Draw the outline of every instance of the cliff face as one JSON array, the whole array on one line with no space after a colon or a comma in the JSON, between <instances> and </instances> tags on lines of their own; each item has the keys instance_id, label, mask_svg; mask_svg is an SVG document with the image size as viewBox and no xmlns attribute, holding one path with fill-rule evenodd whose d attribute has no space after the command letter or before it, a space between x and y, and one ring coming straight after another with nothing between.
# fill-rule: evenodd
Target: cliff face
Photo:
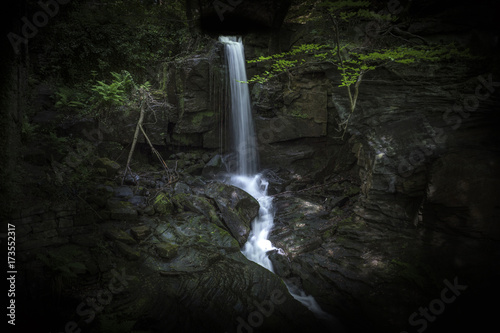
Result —
<instances>
[{"instance_id":1,"label":"cliff face","mask_svg":"<svg viewBox=\"0 0 500 333\"><path fill-rule=\"evenodd\" d=\"M449 1L446 7L427 1L407 5L412 16L405 30L433 42L456 40L486 58L472 62L444 62L414 66L394 65L380 68L364 76L356 109L350 118L344 139L339 127L349 116L346 88L338 87L341 75L336 67L326 63L303 67L289 76L250 85L261 167L270 183L270 193L275 196L275 228L270 239L285 255L270 254L278 276L314 295L325 311L335 314L350 331L414 331L419 328L440 332L469 325L477 330L493 321L485 297L498 297L500 227L497 201L500 186L497 128L500 122L500 88L498 33L489 22L488 0L472 6ZM122 325L124 331L204 330L234 330L263 304L276 292L287 294L284 286L274 275L243 258L229 223L248 230L250 220L227 221L208 184L224 166L220 155L226 152L228 129L225 68L222 49L214 35L231 32L243 35L247 59L282 51L301 43L316 42L317 30L326 28L324 23L280 25L290 3L273 1L229 1L221 21L212 1L190 2L190 15L202 28L204 52L159 65L157 80L165 103L146 115L144 128L175 177L159 176L156 157L147 156L146 141L142 137L134 171L121 185L124 161L123 149L131 142L138 114L134 112L97 128L93 121L72 119L62 124L44 116L55 112L51 106L35 110L34 124L80 140L71 149L37 141L23 151L22 162L27 171L25 185L34 195L60 178L65 179L87 164L96 170L95 182L73 194L71 184L59 184L61 204L47 201L43 194L9 212L8 218L18 226L19 260L26 268L20 281L27 286L22 297L33 302L33 312L48 298L60 312L56 322L44 325L46 329L60 329L83 300L99 296L105 310L82 326L96 332ZM298 331L319 323L288 295L261 327L265 331ZM119 272L130 277L124 292L113 293L113 302L102 302L103 286ZM20 131L15 119L2 127L19 129L12 137L18 145ZM84 151L88 154L76 164L66 163L71 156ZM249 77L262 69L248 64ZM432 320L417 311L430 307ZM13 106L9 114L16 118L23 113ZM54 161L69 164L69 168L56 168ZM467 14L477 10L484 20ZM98 133L93 141L85 133ZM106 158L115 157L121 165Z\"/></svg>"},{"instance_id":2,"label":"cliff face","mask_svg":"<svg viewBox=\"0 0 500 333\"><path fill-rule=\"evenodd\" d=\"M483 291L480 281L491 279L499 273L490 265L497 260L500 231L496 222L500 215L494 201L499 195L498 162L498 139L495 134L499 121L498 76L494 69L476 64L442 63L380 68L364 77L357 106L343 140L338 125L349 116L346 88L338 87L341 75L336 68L325 64L306 67L286 78L250 85L261 166L279 177L274 184L276 193L291 191L295 197L279 198L277 212L278 227L273 234L273 242L288 254L290 263L275 256L274 261L282 278L296 279L323 304L346 318L360 313L384 329L408 326L408 316L421 305L427 303L443 286L443 280L458 277L472 287L471 300ZM218 97L223 81L223 60L216 42L213 54L187 60L168 68L166 82L169 102L174 106L172 141L183 146L224 150L226 106ZM293 31L284 26L279 43L275 34L249 34L244 36L248 59L268 52L271 45L292 43L297 40L308 42L306 31L311 28L294 26ZM440 26L433 20L423 18L408 29L430 40L437 38L455 39L454 29ZM328 184L309 196L301 197L300 191L319 183ZM481 46L494 53L499 48L486 42ZM477 39L460 39L468 46ZM456 25L459 35L471 36ZM250 75L258 71L254 66L248 66Z\"/></svg>"}]
</instances>

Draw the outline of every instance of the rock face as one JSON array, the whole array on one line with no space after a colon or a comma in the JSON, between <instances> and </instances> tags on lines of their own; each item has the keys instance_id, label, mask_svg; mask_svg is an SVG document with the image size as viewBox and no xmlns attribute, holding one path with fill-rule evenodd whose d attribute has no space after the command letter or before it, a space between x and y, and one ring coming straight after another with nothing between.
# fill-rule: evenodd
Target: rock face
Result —
<instances>
[{"instance_id":1,"label":"rock face","mask_svg":"<svg viewBox=\"0 0 500 333\"><path fill-rule=\"evenodd\" d=\"M245 243L251 229L251 222L258 214L260 205L254 198L244 191L234 186L221 183L211 183L205 189L205 195L213 199L216 203L220 211L225 224L229 229L231 233L237 240L241 246Z\"/></svg>"},{"instance_id":2,"label":"rock face","mask_svg":"<svg viewBox=\"0 0 500 333\"><path fill-rule=\"evenodd\" d=\"M130 143L138 115L135 111L99 132L99 156L87 165L96 168L100 184L90 188L57 183L65 202L31 201L9 213L9 221L16 226L19 273L19 300L29 308L18 316L24 331L61 331L74 320L88 332L177 332L249 331L278 332L329 331L288 294L279 277L313 295L324 310L342 319L351 332L415 331L421 328L408 319L426 307L439 319L426 321L427 331L446 332L472 323L475 332L497 315L487 304L498 297L500 242L498 199L500 184L498 176L499 75L492 69L452 62L411 67L399 65L382 67L366 75L360 87L360 96L344 140L339 140L339 125L349 117L347 90L339 86L340 72L328 63L305 67L292 77L251 86L260 158L275 199L275 226L270 239L281 251L270 254L277 276L246 260L240 252L259 209L258 202L237 188L217 182L209 183L224 169L221 157L214 152L224 153L225 122L224 75L221 48L213 38L207 38L208 51L163 65L158 84L165 93L157 98L168 102L147 116L145 128L154 145L173 151L165 163L180 179L173 181L150 166L126 179L125 186L119 186L122 163L112 162L106 153L111 143ZM252 3L248 16L269 28L279 21L278 8L258 10L267 1L231 1L225 14L239 20ZM56 171L41 151L32 150L23 157L33 170L28 180L35 190L68 170ZM444 38L455 28L414 19L407 30L433 40ZM247 55L269 54L276 44L270 35L244 35ZM308 27L281 30L279 45L286 50L308 34L315 39ZM94 122L81 121L59 130L83 138L82 132L93 133ZM454 302L441 311L439 300L450 285L457 285ZM207 19L219 17L211 2L202 2ZM436 4L426 1L409 7L431 11ZM66 155L51 147L51 159L61 161ZM41 125L52 117L38 115L35 119ZM8 111L17 120L20 116L13 106ZM498 50L481 45L487 55ZM252 65L248 72L260 70Z\"/></svg>"},{"instance_id":3,"label":"rock face","mask_svg":"<svg viewBox=\"0 0 500 333\"><path fill-rule=\"evenodd\" d=\"M17 318L22 330L31 330L31 322L27 314L38 308L36 326L49 330L59 330L72 318L80 318L78 327L90 332L131 331L162 332L166 331L183 332L248 331L258 328L262 332L300 332L310 329L323 332L329 324L315 318L310 311L292 297L279 277L245 258L236 239L242 237L241 228L247 228L260 206L250 195L235 187L214 182L205 187L206 195L214 200L214 204L205 196L182 192L175 194L169 201L161 191L154 207L169 206L168 210L160 209L154 216L138 215L132 220L113 215L113 205L90 212L102 218L96 224L91 215L81 212L86 207L69 203L50 206L38 205L13 213L12 218L19 236L18 257L24 268L17 280L27 286L18 295L19 302L30 299ZM134 187L117 186L109 200L131 205L136 212L141 210L137 203L129 202L142 190ZM59 288L56 295L51 294L51 287ZM92 303L99 311L89 311ZM56 309L55 315L49 317L46 309L52 313ZM134 192L132 196L122 196L129 192ZM217 218L219 213L224 223ZM25 283L34 279L36 283Z\"/></svg>"},{"instance_id":4,"label":"rock face","mask_svg":"<svg viewBox=\"0 0 500 333\"><path fill-rule=\"evenodd\" d=\"M220 91L224 86L224 73L221 46L216 40L207 40L207 53L162 64L159 76L160 93L153 96L158 104L154 109L148 108L145 113L144 128L152 144L171 147L181 147L218 148L222 145L220 141L221 133L220 124L224 106ZM99 128L99 140L107 142L117 142L122 144L131 142L134 136L135 126L139 118L139 110L131 110L123 116L116 118L113 122ZM91 123L81 121L71 125L68 131L81 136L84 129L88 134L96 131ZM106 161L98 160L99 164L109 172L112 167L105 165ZM137 142L146 143L145 139L141 134Z\"/></svg>"}]
</instances>

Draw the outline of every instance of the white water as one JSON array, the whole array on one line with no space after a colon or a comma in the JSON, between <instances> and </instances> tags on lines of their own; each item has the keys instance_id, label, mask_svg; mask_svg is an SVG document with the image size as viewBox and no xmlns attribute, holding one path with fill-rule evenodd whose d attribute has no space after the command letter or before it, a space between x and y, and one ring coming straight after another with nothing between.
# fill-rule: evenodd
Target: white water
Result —
<instances>
[{"instance_id":1,"label":"white water","mask_svg":"<svg viewBox=\"0 0 500 333\"><path fill-rule=\"evenodd\" d=\"M274 217L272 198L267 195L268 182L263 178L261 174L257 174L257 151L253 121L251 111L248 84L240 82L247 81L243 45L240 38L220 36L219 41L225 44L225 53L227 60L231 92L231 113L233 128L233 149L238 154L236 171L230 178L230 183L244 190L257 199L260 205L259 215L252 223L252 228L247 242L244 246L242 252L249 260L253 261L274 273L273 267L268 255L269 250L279 250L274 247L268 238L273 227ZM291 295L307 307L317 316L324 319L331 319L331 316L323 311L311 295L307 295L300 288L286 284Z\"/></svg>"},{"instance_id":2,"label":"white water","mask_svg":"<svg viewBox=\"0 0 500 333\"><path fill-rule=\"evenodd\" d=\"M220 36L218 40L225 44L225 54L228 66L231 97L232 138L232 149L237 155L236 174L250 176L256 174L258 158L256 147L255 133L251 111L250 98L248 84L242 82L247 82L245 63L244 50L241 38Z\"/></svg>"}]
</instances>

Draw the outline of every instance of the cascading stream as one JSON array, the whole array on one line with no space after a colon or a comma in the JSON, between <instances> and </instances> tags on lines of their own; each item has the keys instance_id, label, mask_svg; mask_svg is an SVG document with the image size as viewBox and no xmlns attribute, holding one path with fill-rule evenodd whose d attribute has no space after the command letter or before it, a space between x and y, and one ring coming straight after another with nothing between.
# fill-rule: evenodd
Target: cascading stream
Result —
<instances>
[{"instance_id":1,"label":"cascading stream","mask_svg":"<svg viewBox=\"0 0 500 333\"><path fill-rule=\"evenodd\" d=\"M249 237L241 252L250 260L253 261L274 273L273 267L268 255L269 250L279 250L274 247L268 238L273 226L274 216L272 197L267 195L268 182L257 171L258 156L252 115L251 111L248 85L242 82L247 82L245 63L244 50L241 38L220 36L219 41L225 44L225 54L227 61L230 83L233 151L237 154L235 173L230 176L230 183L244 190L257 199L260 205L259 215L254 219ZM292 296L310 309L317 316L324 319L331 319L330 315L322 311L320 307L312 296L306 294L296 286L287 285Z\"/></svg>"}]
</instances>

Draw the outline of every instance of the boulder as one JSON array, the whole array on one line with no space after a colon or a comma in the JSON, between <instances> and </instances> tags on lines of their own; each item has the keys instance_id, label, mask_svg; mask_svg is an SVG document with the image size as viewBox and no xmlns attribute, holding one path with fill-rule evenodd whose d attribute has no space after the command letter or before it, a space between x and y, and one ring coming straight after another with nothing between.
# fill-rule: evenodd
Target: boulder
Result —
<instances>
[{"instance_id":1,"label":"boulder","mask_svg":"<svg viewBox=\"0 0 500 333\"><path fill-rule=\"evenodd\" d=\"M194 212L204 216L212 222L216 223L220 223L214 206L205 198L200 196L195 195L186 193L177 193L172 199L176 206L181 210Z\"/></svg>"},{"instance_id":2,"label":"boulder","mask_svg":"<svg viewBox=\"0 0 500 333\"><path fill-rule=\"evenodd\" d=\"M215 200L217 206L221 212L224 222L233 236L236 238L240 245L243 245L246 241L251 229L251 222L258 214L260 206L256 199L246 192L234 186L217 182L209 184L205 188L205 195Z\"/></svg>"}]
</instances>

